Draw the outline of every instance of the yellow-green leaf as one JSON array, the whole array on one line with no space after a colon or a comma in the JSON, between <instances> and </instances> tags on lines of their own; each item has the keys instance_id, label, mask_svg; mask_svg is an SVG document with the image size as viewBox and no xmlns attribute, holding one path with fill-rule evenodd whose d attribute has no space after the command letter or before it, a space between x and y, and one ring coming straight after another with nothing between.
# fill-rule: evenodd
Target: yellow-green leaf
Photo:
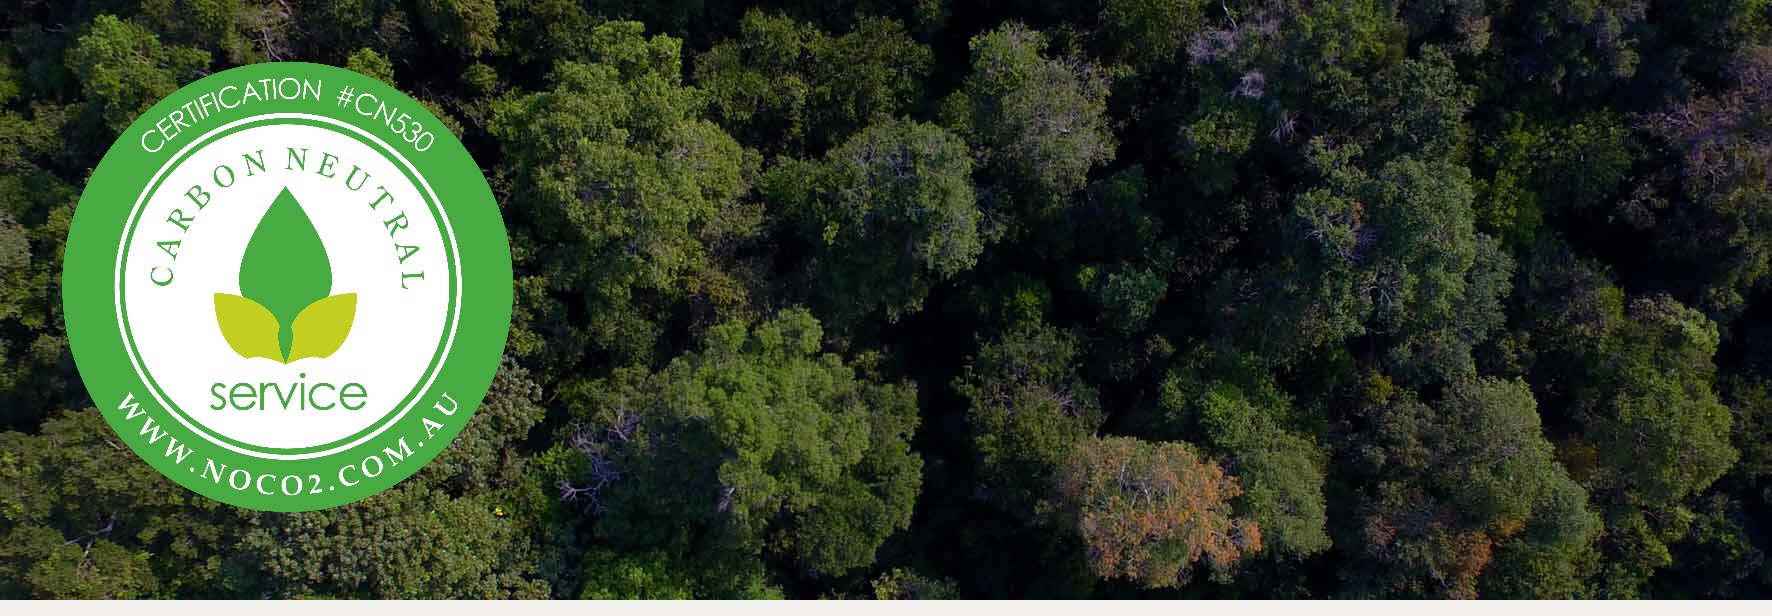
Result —
<instances>
[{"instance_id":1,"label":"yellow-green leaf","mask_svg":"<svg viewBox=\"0 0 1772 616\"><path fill-rule=\"evenodd\" d=\"M295 318L292 327L292 340L288 362L306 358L326 358L338 350L345 341L353 326L357 294L347 293L327 297L314 302L302 310Z\"/></svg>"},{"instance_id":2,"label":"yellow-green leaf","mask_svg":"<svg viewBox=\"0 0 1772 616\"><path fill-rule=\"evenodd\" d=\"M262 357L283 363L278 337L280 327L272 313L255 301L241 296L223 293L215 293L214 302L218 326L229 346L242 357L249 358Z\"/></svg>"}]
</instances>

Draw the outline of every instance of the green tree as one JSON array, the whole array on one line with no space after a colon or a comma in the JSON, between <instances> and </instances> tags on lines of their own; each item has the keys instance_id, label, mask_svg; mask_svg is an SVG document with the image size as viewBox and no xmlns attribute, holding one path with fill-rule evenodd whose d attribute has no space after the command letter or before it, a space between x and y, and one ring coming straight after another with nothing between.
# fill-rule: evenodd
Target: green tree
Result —
<instances>
[{"instance_id":1,"label":"green tree","mask_svg":"<svg viewBox=\"0 0 1772 616\"><path fill-rule=\"evenodd\" d=\"M49 169L67 148L61 132L69 125L73 107L39 105L28 118L11 111L0 111L0 425L8 429L29 429L56 410L90 404L73 364L63 329L60 285L61 257L78 192Z\"/></svg>"},{"instance_id":2,"label":"green tree","mask_svg":"<svg viewBox=\"0 0 1772 616\"><path fill-rule=\"evenodd\" d=\"M819 351L823 333L817 321L803 310L792 310L754 326L735 320L710 329L702 350L679 357L658 372L632 367L574 389L571 400L580 423L566 441L583 456L583 472L560 483L563 498L593 511L597 538L625 551L662 550L688 563L698 596L747 595L765 557L814 574L837 575L872 563L876 549L892 534L907 527L921 482L921 461L908 444L917 423L914 385L882 382L869 373L867 357L853 363Z\"/></svg>"},{"instance_id":3,"label":"green tree","mask_svg":"<svg viewBox=\"0 0 1772 616\"><path fill-rule=\"evenodd\" d=\"M415 482L434 483L457 492L479 492L487 489L515 485L520 481L524 462L519 447L529 436L531 429L541 422L546 411L541 405L542 389L531 377L529 372L507 357L495 375L489 391L469 422L444 451L426 465Z\"/></svg>"},{"instance_id":4,"label":"green tree","mask_svg":"<svg viewBox=\"0 0 1772 616\"><path fill-rule=\"evenodd\" d=\"M1243 491L1232 502L1239 516L1247 517L1260 527L1265 552L1305 557L1330 548L1324 494L1327 454L1311 435L1291 427L1297 422L1291 401L1260 362L1260 358L1246 354L1224 357L1202 350L1168 376L1158 393L1163 433L1194 438L1207 451L1224 460L1226 471L1237 478Z\"/></svg>"},{"instance_id":5,"label":"green tree","mask_svg":"<svg viewBox=\"0 0 1772 616\"><path fill-rule=\"evenodd\" d=\"M1090 294L1092 299L1103 311L1103 320L1115 331L1123 335L1132 335L1143 329L1168 291L1168 285L1164 272L1123 263L1118 263L1105 267L1087 265L1080 268L1077 283Z\"/></svg>"},{"instance_id":6,"label":"green tree","mask_svg":"<svg viewBox=\"0 0 1772 616\"><path fill-rule=\"evenodd\" d=\"M1718 328L1703 315L1664 296L1632 299L1625 318L1590 358L1589 374L1576 396L1576 412L1583 425L1585 438L1597 449L1599 466L1588 482L1614 503L1672 503L1705 489L1732 465L1739 455L1730 444L1731 412L1719 402L1713 388L1715 370L1712 359L1718 343Z\"/></svg>"},{"instance_id":7,"label":"green tree","mask_svg":"<svg viewBox=\"0 0 1772 616\"><path fill-rule=\"evenodd\" d=\"M547 598L548 585L536 575L536 554L522 525L498 515L496 500L490 494L458 497L409 483L339 508L291 514L270 515L267 526L253 532L239 544L259 558L274 596L293 598L443 598L484 599Z\"/></svg>"},{"instance_id":8,"label":"green tree","mask_svg":"<svg viewBox=\"0 0 1772 616\"><path fill-rule=\"evenodd\" d=\"M1772 192L1772 114L1763 102L1772 98L1772 46L1755 46L1740 50L1728 69L1733 86L1714 95L1699 98L1647 117L1644 128L1661 144L1679 156L1678 162L1656 174L1623 202L1620 213L1638 227L1653 231L1655 242L1667 255L1668 274L1684 297L1716 319L1727 321L1746 309L1749 296L1766 287L1772 267Z\"/></svg>"},{"instance_id":9,"label":"green tree","mask_svg":"<svg viewBox=\"0 0 1772 616\"><path fill-rule=\"evenodd\" d=\"M378 80L390 85L397 85L394 81L394 73L392 63L385 57L369 48L363 48L351 55L347 60L345 68L362 74Z\"/></svg>"},{"instance_id":10,"label":"green tree","mask_svg":"<svg viewBox=\"0 0 1772 616\"><path fill-rule=\"evenodd\" d=\"M1427 47L1416 57L1407 59L1379 78L1373 93L1378 102L1369 120L1388 147L1377 150L1382 155L1392 152L1428 159L1445 160L1460 155L1468 136L1465 117L1474 104L1475 88L1463 83L1450 54L1436 47Z\"/></svg>"},{"instance_id":11,"label":"green tree","mask_svg":"<svg viewBox=\"0 0 1772 616\"><path fill-rule=\"evenodd\" d=\"M1318 144L1312 158L1324 181L1296 196L1286 230L1286 256L1282 266L1248 283L1229 278L1220 292L1255 297L1230 324L1266 356L1282 362L1319 346L1336 344L1353 336L1376 334L1389 339L1388 360L1398 375L1416 383L1474 375L1471 348L1503 324L1502 301L1511 286L1512 261L1493 239L1475 231L1471 202L1474 197L1469 172L1462 167L1444 162L1406 157L1388 161L1373 175L1361 169L1358 148L1330 149Z\"/></svg>"},{"instance_id":12,"label":"green tree","mask_svg":"<svg viewBox=\"0 0 1772 616\"><path fill-rule=\"evenodd\" d=\"M584 583L579 598L597 600L686 600L695 598L695 581L667 555L657 552L623 553L607 550L594 550L583 559Z\"/></svg>"},{"instance_id":13,"label":"green tree","mask_svg":"<svg viewBox=\"0 0 1772 616\"><path fill-rule=\"evenodd\" d=\"M1347 532L1346 543L1360 565L1346 573L1354 594L1475 598L1483 587L1532 595L1534 588L1559 593L1578 575L1572 564L1599 530L1598 517L1585 506L1586 495L1554 457L1554 450L1543 434L1534 397L1524 382L1484 378L1453 382L1436 405L1423 404L1406 392L1396 392L1360 414L1369 431L1352 439L1340 454L1358 475L1358 521ZM1505 555L1510 566L1490 569L1498 551ZM1529 576L1558 571L1563 577L1552 582Z\"/></svg>"},{"instance_id":14,"label":"green tree","mask_svg":"<svg viewBox=\"0 0 1772 616\"><path fill-rule=\"evenodd\" d=\"M1117 54L1141 64L1157 64L1170 62L1190 39L1204 27L1208 3L1204 0L1110 0L1102 3L1101 19L1103 26L1102 37L1104 43L1114 49Z\"/></svg>"},{"instance_id":15,"label":"green tree","mask_svg":"<svg viewBox=\"0 0 1772 616\"><path fill-rule=\"evenodd\" d=\"M1625 296L1613 283L1610 272L1599 263L1577 256L1565 242L1546 240L1536 246L1522 268L1517 298L1526 315L1517 328L1530 337L1538 355L1545 356L1541 374L1567 373L1566 368L1574 368L1585 358L1591 356L1625 318ZM1580 380L1580 375L1570 374L1568 378Z\"/></svg>"},{"instance_id":16,"label":"green tree","mask_svg":"<svg viewBox=\"0 0 1772 616\"><path fill-rule=\"evenodd\" d=\"M111 134L121 133L142 112L186 83L200 77L211 61L209 54L196 48L163 45L155 34L138 24L109 15L99 15L66 55L67 68L80 80L82 93L89 99L91 108Z\"/></svg>"},{"instance_id":17,"label":"green tree","mask_svg":"<svg viewBox=\"0 0 1772 616\"><path fill-rule=\"evenodd\" d=\"M1714 387L1716 369L1711 361L1720 339L1715 323L1664 295L1626 300L1605 273L1554 246L1543 248L1528 271L1522 293L1534 313L1525 330L1533 341L1532 373L1542 388L1568 402L1560 417L1573 433L1562 452L1574 477L1584 483L1607 520L1598 563L1594 564L1597 592L1616 598L1639 596L1657 570L1673 564L1669 545L1687 534L1693 517L1685 502L1709 487L1735 463L1739 455L1731 443L1732 411L1721 403Z\"/></svg>"},{"instance_id":18,"label":"green tree","mask_svg":"<svg viewBox=\"0 0 1772 616\"><path fill-rule=\"evenodd\" d=\"M497 6L494 0L420 0L416 3L417 15L442 45L463 57L470 58L497 51L498 42L497 33L500 22Z\"/></svg>"},{"instance_id":19,"label":"green tree","mask_svg":"<svg viewBox=\"0 0 1772 616\"><path fill-rule=\"evenodd\" d=\"M503 54L525 64L540 65L563 61L583 62L589 59L593 46L593 30L602 20L601 16L588 10L585 3L574 0L501 0L497 3L499 22L497 48Z\"/></svg>"},{"instance_id":20,"label":"green tree","mask_svg":"<svg viewBox=\"0 0 1772 616\"><path fill-rule=\"evenodd\" d=\"M1764 481L1772 476L1772 384L1756 376L1736 375L1725 380L1726 403L1734 414L1733 444L1740 452L1739 463L1731 470L1753 481Z\"/></svg>"},{"instance_id":21,"label":"green tree","mask_svg":"<svg viewBox=\"0 0 1772 616\"><path fill-rule=\"evenodd\" d=\"M1055 228L1041 236L1039 250L1051 260L1076 265L1075 284L1097 313L1099 322L1114 333L1130 339L1148 328L1168 296L1178 269L1182 269L1182 241L1169 232L1158 211L1163 203L1154 195L1143 167L1130 167L1091 185L1078 205L1068 210L1060 231Z\"/></svg>"},{"instance_id":22,"label":"green tree","mask_svg":"<svg viewBox=\"0 0 1772 616\"><path fill-rule=\"evenodd\" d=\"M233 508L199 496L171 482L124 446L97 410L60 412L47 419L33 436L16 432L0 432L0 538L0 597L67 599L205 597L254 597L264 583L254 566L260 555L240 542L261 523L262 514Z\"/></svg>"},{"instance_id":23,"label":"green tree","mask_svg":"<svg viewBox=\"0 0 1772 616\"><path fill-rule=\"evenodd\" d=\"M1513 18L1519 22L1518 31L1506 31L1500 41L1508 59L1509 77L1523 85L1575 96L1589 96L1598 94L1633 77L1642 63L1641 38L1649 26L1648 0L1556 0L1520 8Z\"/></svg>"},{"instance_id":24,"label":"green tree","mask_svg":"<svg viewBox=\"0 0 1772 616\"><path fill-rule=\"evenodd\" d=\"M1048 37L1019 23L1011 23L972 39L972 70L963 87L964 104L969 108L961 122L980 157L981 167L1029 211L1038 212L1067 203L1071 194L1084 186L1090 169L1111 159L1117 143L1106 118L1107 76L1103 69L1081 58L1055 58L1047 56Z\"/></svg>"},{"instance_id":25,"label":"green tree","mask_svg":"<svg viewBox=\"0 0 1772 616\"><path fill-rule=\"evenodd\" d=\"M1094 435L1104 420L1095 391L1077 373L1077 360L1081 351L1078 341L1069 333L1044 325L1034 325L1008 332L979 350L953 387L971 403L967 414L979 462L979 488L991 501L1008 510L1030 515L1047 497L1054 472L1083 440Z\"/></svg>"},{"instance_id":26,"label":"green tree","mask_svg":"<svg viewBox=\"0 0 1772 616\"><path fill-rule=\"evenodd\" d=\"M412 8L433 9L445 6L433 3L423 7L413 7L408 3L391 0L309 0L295 3L268 3L273 9L290 10L292 23L289 28L295 55L336 64L344 63L348 55L366 47L388 56L392 61L405 66L423 65L423 59L418 53L419 45L414 36L414 19L407 11Z\"/></svg>"},{"instance_id":27,"label":"green tree","mask_svg":"<svg viewBox=\"0 0 1772 616\"><path fill-rule=\"evenodd\" d=\"M211 50L219 58L236 65L289 59L295 50L300 34L293 26L294 12L289 4L264 0L218 0L200 1L139 0L135 2L138 19L167 41Z\"/></svg>"},{"instance_id":28,"label":"green tree","mask_svg":"<svg viewBox=\"0 0 1772 616\"><path fill-rule=\"evenodd\" d=\"M754 9L744 14L737 39L717 44L695 60L695 82L708 92L710 114L747 144L772 153L800 151L821 152L867 126L897 117L913 108L923 98L923 84L933 64L930 49L912 39L897 20L865 17L847 35L831 36L804 22Z\"/></svg>"},{"instance_id":29,"label":"green tree","mask_svg":"<svg viewBox=\"0 0 1772 616\"><path fill-rule=\"evenodd\" d=\"M495 103L491 133L499 139L505 156L498 175L511 186L505 204L520 281L513 347L526 356L544 352L549 370L568 369L591 350L619 362L649 357L671 311L690 298L720 306L743 302L743 286L718 266L714 247L752 234L757 213L743 204L758 160L713 124L701 119L702 91L681 83L680 41L666 36L643 37L640 23L610 21L594 29L592 63L562 62L553 70L549 91L506 97ZM596 319L574 321L573 314L597 314Z\"/></svg>"},{"instance_id":30,"label":"green tree","mask_svg":"<svg viewBox=\"0 0 1772 616\"><path fill-rule=\"evenodd\" d=\"M985 245L979 228L981 216L970 179L971 159L963 141L936 126L908 121L885 121L865 129L815 163L779 161L762 183L761 190L771 203L785 206L803 237L816 246L817 294L836 323L852 323L871 312L883 311L889 321L919 309L932 286L971 268Z\"/></svg>"}]
</instances>

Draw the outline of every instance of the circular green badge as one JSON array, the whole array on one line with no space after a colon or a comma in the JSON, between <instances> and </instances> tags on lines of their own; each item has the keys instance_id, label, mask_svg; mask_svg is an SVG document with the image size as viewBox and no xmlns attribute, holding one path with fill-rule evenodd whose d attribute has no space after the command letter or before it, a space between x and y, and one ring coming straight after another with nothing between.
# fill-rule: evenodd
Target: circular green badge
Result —
<instances>
[{"instance_id":1,"label":"circular green badge","mask_svg":"<svg viewBox=\"0 0 1772 616\"><path fill-rule=\"evenodd\" d=\"M80 374L100 411L125 443L160 472L200 494L237 506L268 511L314 510L361 500L410 476L440 452L465 426L493 380L508 333L512 296L510 249L498 209L481 170L459 141L423 106L384 83L341 68L302 63L265 63L225 71L187 85L143 114L110 149L89 180L74 217L65 255L63 298L69 339Z\"/></svg>"}]
</instances>

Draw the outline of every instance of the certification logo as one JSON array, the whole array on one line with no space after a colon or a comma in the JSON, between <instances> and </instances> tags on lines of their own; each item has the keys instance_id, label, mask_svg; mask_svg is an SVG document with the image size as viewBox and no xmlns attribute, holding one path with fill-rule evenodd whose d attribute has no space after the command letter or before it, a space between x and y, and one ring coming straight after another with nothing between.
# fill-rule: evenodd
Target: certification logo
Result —
<instances>
[{"instance_id":1,"label":"certification logo","mask_svg":"<svg viewBox=\"0 0 1772 616\"><path fill-rule=\"evenodd\" d=\"M303 63L267 63L227 70L188 85L147 111L120 137L94 171L76 210L65 256L63 299L70 344L84 384L121 441L167 477L202 495L237 506L267 511L305 511L356 502L409 477L442 451L468 422L494 378L508 333L512 293L510 250L501 218L482 171L455 137L425 108L388 85L344 69Z\"/></svg>"}]
</instances>

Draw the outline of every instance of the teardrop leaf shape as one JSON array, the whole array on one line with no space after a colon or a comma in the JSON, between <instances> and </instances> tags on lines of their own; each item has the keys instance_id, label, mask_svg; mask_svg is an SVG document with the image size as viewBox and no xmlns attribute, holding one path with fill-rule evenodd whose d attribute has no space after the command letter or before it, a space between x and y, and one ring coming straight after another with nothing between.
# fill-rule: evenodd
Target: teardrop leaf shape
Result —
<instances>
[{"instance_id":1,"label":"teardrop leaf shape","mask_svg":"<svg viewBox=\"0 0 1772 616\"><path fill-rule=\"evenodd\" d=\"M315 302L300 312L293 322L293 342L288 357L288 363L307 358L326 358L338 350L345 341L352 328L357 298L357 293L347 293L325 298Z\"/></svg>"},{"instance_id":2,"label":"teardrop leaf shape","mask_svg":"<svg viewBox=\"0 0 1772 616\"><path fill-rule=\"evenodd\" d=\"M217 322L225 340L236 353L248 359L258 357L270 359L283 363L283 355L278 345L280 327L273 315L256 301L240 296L223 293L215 293L214 300Z\"/></svg>"},{"instance_id":3,"label":"teardrop leaf shape","mask_svg":"<svg viewBox=\"0 0 1772 616\"><path fill-rule=\"evenodd\" d=\"M291 192L286 188L280 192L255 229L242 257L239 273L241 295L256 302L271 314L279 328L277 334L278 358L287 357L292 348L295 319L306 307L331 295L332 268L324 245L310 218Z\"/></svg>"}]
</instances>

